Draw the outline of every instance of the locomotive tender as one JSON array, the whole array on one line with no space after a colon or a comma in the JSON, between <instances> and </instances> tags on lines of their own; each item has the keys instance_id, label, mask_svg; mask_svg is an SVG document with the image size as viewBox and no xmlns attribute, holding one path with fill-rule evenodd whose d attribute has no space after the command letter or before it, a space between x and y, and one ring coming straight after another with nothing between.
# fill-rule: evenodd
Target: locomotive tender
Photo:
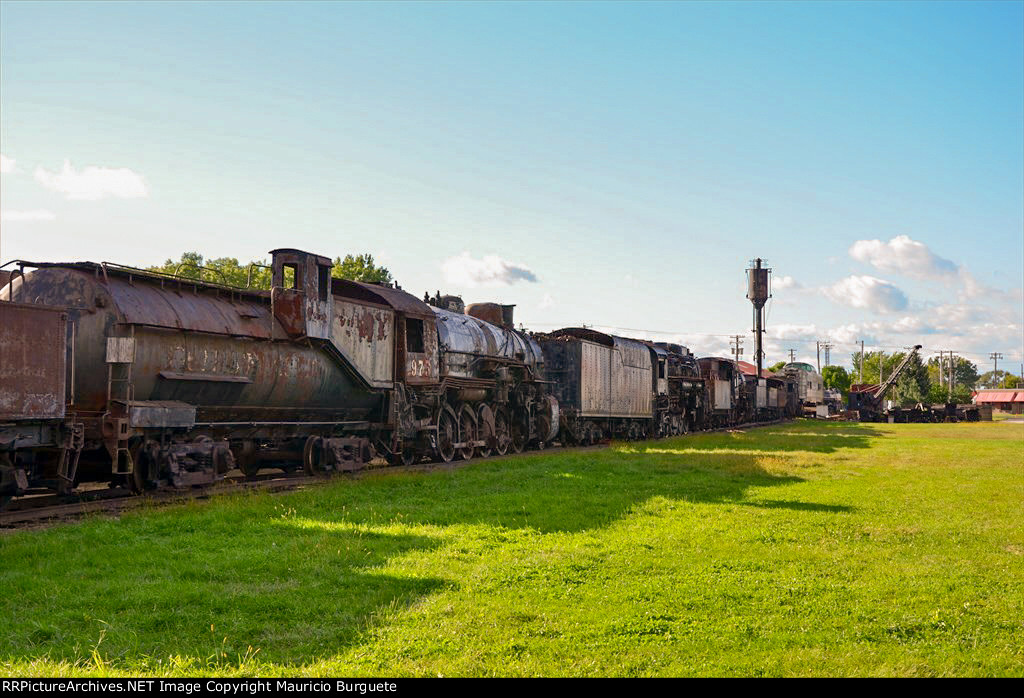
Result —
<instances>
[{"instance_id":1,"label":"locomotive tender","mask_svg":"<svg viewBox=\"0 0 1024 698\"><path fill-rule=\"evenodd\" d=\"M579 327L533 336L513 328L513 306L484 303L465 307L457 296L415 297L396 287L333 279L329 258L293 249L272 250L272 288L267 292L103 263L19 263L0 292L0 498L43 488L69 493L78 481L111 482L141 491L163 485L179 487L212 483L236 467L249 476L265 465L316 472L355 470L377 457L406 465L428 458L442 461L541 448L557 440L585 445L602 439L670 436L782 413L747 410L742 374L731 359L694 357L685 346L623 338Z\"/></svg>"}]
</instances>

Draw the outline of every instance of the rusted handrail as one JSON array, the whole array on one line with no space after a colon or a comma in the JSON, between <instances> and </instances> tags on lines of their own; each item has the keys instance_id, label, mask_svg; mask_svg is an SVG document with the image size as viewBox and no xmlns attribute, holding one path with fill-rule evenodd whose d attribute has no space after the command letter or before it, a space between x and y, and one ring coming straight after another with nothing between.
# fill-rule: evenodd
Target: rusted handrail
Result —
<instances>
[{"instance_id":1,"label":"rusted handrail","mask_svg":"<svg viewBox=\"0 0 1024 698\"><path fill-rule=\"evenodd\" d=\"M177 278L187 279L189 278L178 275L181 268L186 266L190 266L200 270L200 275L198 280L202 281L201 271L204 270L216 272L220 275L225 286L230 286L226 277L222 270L201 265L186 261L179 264L175 269L173 276Z\"/></svg>"},{"instance_id":2,"label":"rusted handrail","mask_svg":"<svg viewBox=\"0 0 1024 698\"><path fill-rule=\"evenodd\" d=\"M246 288L251 288L252 280L252 273L254 267L259 267L271 270L273 270L272 266L251 262L248 268Z\"/></svg>"}]
</instances>

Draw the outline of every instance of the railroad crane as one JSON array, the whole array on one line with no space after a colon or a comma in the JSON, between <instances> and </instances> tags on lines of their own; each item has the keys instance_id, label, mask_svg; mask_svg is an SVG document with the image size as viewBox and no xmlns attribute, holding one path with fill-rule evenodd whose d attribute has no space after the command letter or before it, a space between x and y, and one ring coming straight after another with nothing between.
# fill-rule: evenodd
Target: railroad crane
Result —
<instances>
[{"instance_id":1,"label":"railroad crane","mask_svg":"<svg viewBox=\"0 0 1024 698\"><path fill-rule=\"evenodd\" d=\"M881 385L859 385L851 387L849 399L849 409L858 411L859 421L879 421L885 412L883 405L883 401L887 393L904 372L912 359L921 349L923 345L915 345L889 377Z\"/></svg>"}]
</instances>

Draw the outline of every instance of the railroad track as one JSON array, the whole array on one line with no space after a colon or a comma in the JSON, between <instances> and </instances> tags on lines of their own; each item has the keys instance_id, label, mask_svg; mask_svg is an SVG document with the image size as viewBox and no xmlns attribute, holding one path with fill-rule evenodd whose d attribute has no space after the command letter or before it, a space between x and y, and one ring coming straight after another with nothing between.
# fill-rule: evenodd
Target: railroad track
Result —
<instances>
[{"instance_id":1,"label":"railroad track","mask_svg":"<svg viewBox=\"0 0 1024 698\"><path fill-rule=\"evenodd\" d=\"M366 475L426 472L458 469L472 464L497 459L493 456L452 461L448 463L432 462L407 465L370 467L355 471L311 476L301 471L294 473L260 473L251 478L230 475L213 486L177 490L173 489L159 490L138 495L125 488L90 490L72 495L42 495L12 501L0 514L0 530L42 527L75 520L90 514L103 514L116 515L122 512L147 506L162 505L205 499L224 494L251 491L280 492L328 482L339 478L358 479ZM752 423L731 427L722 427L694 433L737 431L780 424L784 419L768 422ZM607 449L610 441L598 445L558 448L558 452L583 452ZM515 458L541 454L550 449L524 451L519 454L509 454L500 458Z\"/></svg>"}]
</instances>

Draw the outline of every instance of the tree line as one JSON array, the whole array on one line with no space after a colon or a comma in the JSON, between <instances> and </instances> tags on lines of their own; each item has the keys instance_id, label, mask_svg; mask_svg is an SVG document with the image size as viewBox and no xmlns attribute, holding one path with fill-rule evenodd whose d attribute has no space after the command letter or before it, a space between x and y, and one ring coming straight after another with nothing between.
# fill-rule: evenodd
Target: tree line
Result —
<instances>
[{"instance_id":1,"label":"tree line","mask_svg":"<svg viewBox=\"0 0 1024 698\"><path fill-rule=\"evenodd\" d=\"M179 260L167 259L163 265L148 267L148 270L235 286L267 290L271 285L271 273L267 259L255 260L244 264L234 257L207 258L197 252L184 252ZM853 383L880 384L884 376L891 376L906 356L905 352L868 351L852 353L852 368L831 365L823 367L821 371L825 387L840 390L845 400ZM939 363L936 357L924 363L919 354L913 357L910 364L890 392L890 398L903 404L930 403L945 403L951 396L946 382L949 366L945 363L943 378L939 378ZM977 365L962 357L955 357L952 401L960 403L970 402L971 391L978 387L1024 387L1024 380L1006 371L979 373ZM370 254L349 255L333 259L332 277L371 283L389 283L394 279L387 268L376 263ZM768 368L773 372L781 370L788 362L779 361Z\"/></svg>"},{"instance_id":2,"label":"tree line","mask_svg":"<svg viewBox=\"0 0 1024 698\"><path fill-rule=\"evenodd\" d=\"M254 260L244 264L232 257L207 258L195 251L182 253L180 260L167 259L163 265L151 266L147 270L170 274L186 278L207 281L245 288L268 290L271 286L271 272L268 259ZM372 283L389 283L393 280L390 272L386 267L376 264L372 255L368 254L349 255L333 259L331 275L336 278Z\"/></svg>"},{"instance_id":3,"label":"tree line","mask_svg":"<svg viewBox=\"0 0 1024 698\"><path fill-rule=\"evenodd\" d=\"M971 402L971 392L976 389L1001 387L1010 388L1024 387L1024 382L1021 378L1003 370L979 374L977 365L963 357L956 357L953 366L953 388L949 387L949 365L948 360L941 365L942 377L938 357L933 357L924 363L919 354L915 354L889 393L887 398L904 405L922 403L940 404L950 401L962 404ZM847 400L851 386L858 383L871 385L878 384L893 374L906 357L906 352L865 351L851 354L852 368L831 365L823 367L821 371L825 387L839 390ZM780 361L770 367L771 372L780 370L787 362Z\"/></svg>"}]
</instances>

